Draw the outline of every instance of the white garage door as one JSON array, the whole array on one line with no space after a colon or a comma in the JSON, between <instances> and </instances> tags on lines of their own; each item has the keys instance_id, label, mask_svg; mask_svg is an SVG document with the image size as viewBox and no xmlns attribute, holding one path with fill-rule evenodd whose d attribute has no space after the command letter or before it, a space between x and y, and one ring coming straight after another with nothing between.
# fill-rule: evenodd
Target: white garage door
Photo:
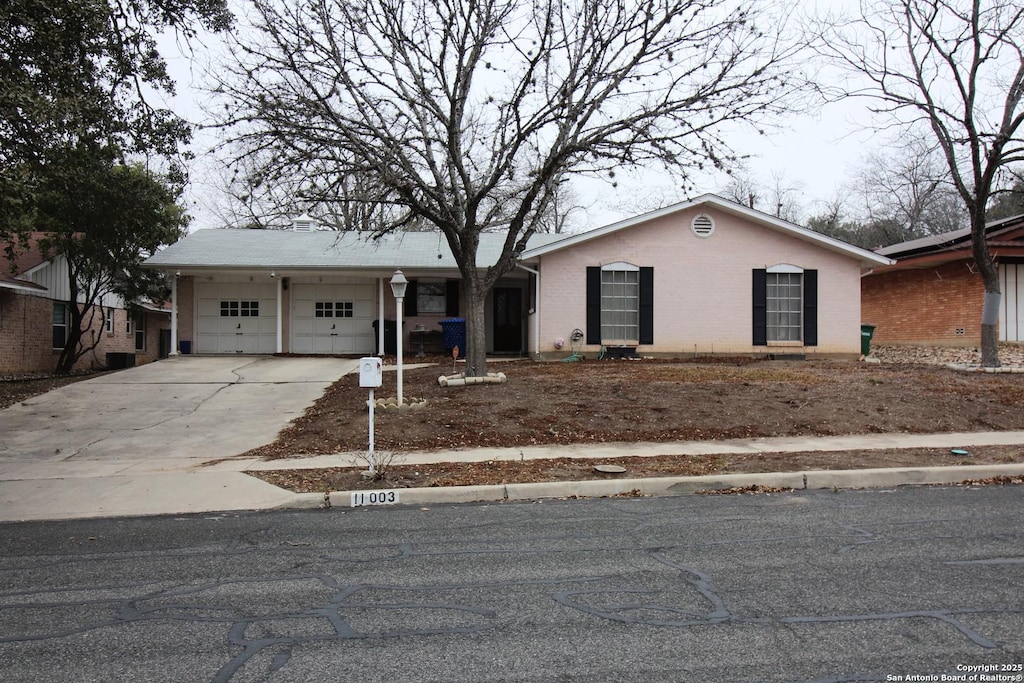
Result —
<instances>
[{"instance_id":1,"label":"white garage door","mask_svg":"<svg viewBox=\"0 0 1024 683\"><path fill-rule=\"evenodd\" d=\"M268 354L276 352L276 284L234 283L198 283L197 288L198 331L195 352L200 353L242 353Z\"/></svg>"},{"instance_id":2,"label":"white garage door","mask_svg":"<svg viewBox=\"0 0 1024 683\"><path fill-rule=\"evenodd\" d=\"M375 350L373 323L374 319L374 284L294 284L293 289L291 335L291 351L295 353L326 354L372 354Z\"/></svg>"}]
</instances>

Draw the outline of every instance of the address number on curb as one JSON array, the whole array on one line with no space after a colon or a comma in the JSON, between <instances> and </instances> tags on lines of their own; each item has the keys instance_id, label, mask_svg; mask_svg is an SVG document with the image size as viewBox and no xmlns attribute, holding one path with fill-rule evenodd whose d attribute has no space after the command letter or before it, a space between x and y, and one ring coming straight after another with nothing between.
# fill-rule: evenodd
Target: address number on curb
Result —
<instances>
[{"instance_id":1,"label":"address number on curb","mask_svg":"<svg viewBox=\"0 0 1024 683\"><path fill-rule=\"evenodd\" d=\"M399 503L399 492L396 490L385 490L381 491L359 491L351 493L351 507L355 507L371 505L386 505Z\"/></svg>"}]
</instances>

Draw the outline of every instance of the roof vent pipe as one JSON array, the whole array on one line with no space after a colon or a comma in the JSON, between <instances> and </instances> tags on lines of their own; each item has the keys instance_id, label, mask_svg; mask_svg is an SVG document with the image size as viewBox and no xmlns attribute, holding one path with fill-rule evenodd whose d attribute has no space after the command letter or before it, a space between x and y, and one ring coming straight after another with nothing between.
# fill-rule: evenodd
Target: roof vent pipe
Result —
<instances>
[{"instance_id":1,"label":"roof vent pipe","mask_svg":"<svg viewBox=\"0 0 1024 683\"><path fill-rule=\"evenodd\" d=\"M292 219L292 231L297 232L313 232L316 228L316 221L307 214L304 214L298 217Z\"/></svg>"}]
</instances>

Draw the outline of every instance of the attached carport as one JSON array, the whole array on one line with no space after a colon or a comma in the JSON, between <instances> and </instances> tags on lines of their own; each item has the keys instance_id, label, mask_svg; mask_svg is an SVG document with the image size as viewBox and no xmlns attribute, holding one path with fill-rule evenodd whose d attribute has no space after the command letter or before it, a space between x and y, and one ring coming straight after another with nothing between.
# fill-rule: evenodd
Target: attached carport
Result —
<instances>
[{"instance_id":1,"label":"attached carport","mask_svg":"<svg viewBox=\"0 0 1024 683\"><path fill-rule=\"evenodd\" d=\"M194 232L146 260L145 267L163 271L169 276L172 296L172 352L233 355L282 353L338 355L366 355L386 352L392 342L383 340L388 329L401 331L408 349L415 348L410 335L439 332L439 323L446 318L464 317L460 270L445 240L437 233L411 232L377 238L365 233L306 230L253 230L211 229ZM532 305L530 281L536 272L518 269L501 280L487 306L489 351L522 352L528 312ZM399 268L410 282L402 322L396 328L397 305L388 282ZM482 268L494 262L504 245L501 234L482 235L478 261Z\"/></svg>"}]
</instances>

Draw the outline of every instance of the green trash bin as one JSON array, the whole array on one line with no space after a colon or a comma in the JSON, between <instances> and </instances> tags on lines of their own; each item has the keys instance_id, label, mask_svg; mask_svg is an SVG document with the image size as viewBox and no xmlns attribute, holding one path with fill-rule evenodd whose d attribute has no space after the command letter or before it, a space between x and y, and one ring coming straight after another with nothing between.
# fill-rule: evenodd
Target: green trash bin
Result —
<instances>
[{"instance_id":1,"label":"green trash bin","mask_svg":"<svg viewBox=\"0 0 1024 683\"><path fill-rule=\"evenodd\" d=\"M870 346L876 326L868 324L861 324L861 354L865 356L870 356Z\"/></svg>"}]
</instances>

